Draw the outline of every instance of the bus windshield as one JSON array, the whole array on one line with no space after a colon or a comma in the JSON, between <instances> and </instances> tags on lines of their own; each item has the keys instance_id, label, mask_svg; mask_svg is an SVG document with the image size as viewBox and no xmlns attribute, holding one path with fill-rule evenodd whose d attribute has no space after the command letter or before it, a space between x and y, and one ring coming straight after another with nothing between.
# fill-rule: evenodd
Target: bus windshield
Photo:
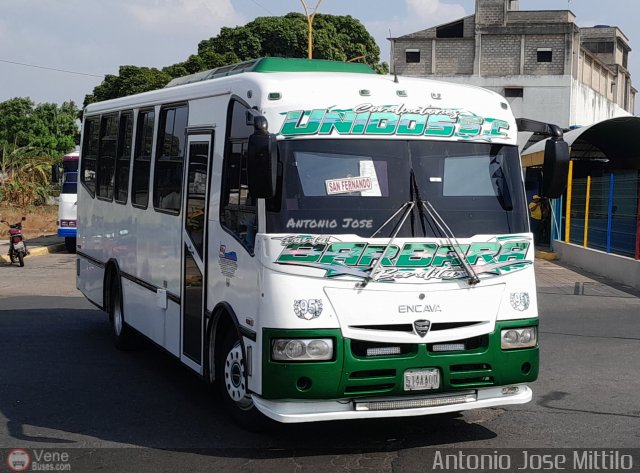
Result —
<instances>
[{"instance_id":1,"label":"bus windshield","mask_svg":"<svg viewBox=\"0 0 640 473\"><path fill-rule=\"evenodd\" d=\"M76 160L67 160L63 161L63 175L61 193L64 194L77 194L78 168L78 162L77 158Z\"/></svg>"},{"instance_id":2,"label":"bus windshield","mask_svg":"<svg viewBox=\"0 0 640 473\"><path fill-rule=\"evenodd\" d=\"M408 201L415 199L410 186L411 170L415 175L421 198L430 201L457 237L470 237L477 234L500 234L528 232L527 212L517 147L487 143L430 141L370 140L293 140L279 143L279 152L284 171L277 196L269 201L267 207L267 233L355 234L362 237L369 237L386 222ZM398 237L441 237L434 225L426 219L424 229L415 212L400 229ZM401 216L399 212L376 236L388 237Z\"/></svg>"}]
</instances>

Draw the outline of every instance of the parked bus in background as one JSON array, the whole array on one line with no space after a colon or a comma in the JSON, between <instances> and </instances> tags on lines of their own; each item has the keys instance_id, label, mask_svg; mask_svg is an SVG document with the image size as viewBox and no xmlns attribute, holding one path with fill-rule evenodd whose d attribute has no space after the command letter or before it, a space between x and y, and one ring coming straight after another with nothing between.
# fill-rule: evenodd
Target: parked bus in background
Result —
<instances>
[{"instance_id":1,"label":"parked bus in background","mask_svg":"<svg viewBox=\"0 0 640 473\"><path fill-rule=\"evenodd\" d=\"M64 156L62 164L61 189L59 202L58 219L58 236L65 237L65 246L68 252L72 253L76 253L76 244L77 230L76 226L77 218L77 187L78 177L79 151L74 151Z\"/></svg>"},{"instance_id":2,"label":"parked bus in background","mask_svg":"<svg viewBox=\"0 0 640 473\"><path fill-rule=\"evenodd\" d=\"M533 397L528 384L538 376L538 312L534 274L534 250L517 141L518 126L504 97L484 89L423 79L377 75L365 65L295 59L265 58L177 79L163 89L89 105L84 112L78 208L77 285L86 297L109 314L116 347L127 348L133 331L145 335L207 381L217 383L222 402L244 426L253 427L268 417L282 423L411 416L525 403ZM553 135L545 155L545 195L557 196L566 182L569 156L560 128L535 122L539 129Z\"/></svg>"}]
</instances>

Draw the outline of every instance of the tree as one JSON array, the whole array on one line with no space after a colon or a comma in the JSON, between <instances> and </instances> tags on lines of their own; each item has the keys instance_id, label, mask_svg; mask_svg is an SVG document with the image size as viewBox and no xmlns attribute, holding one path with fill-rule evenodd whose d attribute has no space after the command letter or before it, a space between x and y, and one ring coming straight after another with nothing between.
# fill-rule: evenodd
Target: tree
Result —
<instances>
[{"instance_id":1,"label":"tree","mask_svg":"<svg viewBox=\"0 0 640 473\"><path fill-rule=\"evenodd\" d=\"M218 36L201 41L198 46L198 53L181 62L161 69L121 65L118 76L107 75L102 83L95 88L92 94L85 96L84 105L95 102L160 88L174 78L222 66L262 57L284 57L307 58L307 24L306 17L299 13L290 13L281 17L260 17L245 25L233 28L223 27ZM360 21L350 16L342 16L317 14L314 21L313 36L314 43L313 52L314 58L341 61L346 61L362 57L361 61L371 66L379 73L388 73L387 63L379 63L380 50L373 38L367 31Z\"/></svg>"},{"instance_id":2,"label":"tree","mask_svg":"<svg viewBox=\"0 0 640 473\"><path fill-rule=\"evenodd\" d=\"M79 141L79 131L77 123L78 110L73 102L65 102L60 106L50 103L35 105L30 98L14 98L0 103L0 199L23 206L45 201L51 187L49 176L51 165L64 154L72 150Z\"/></svg>"},{"instance_id":3,"label":"tree","mask_svg":"<svg viewBox=\"0 0 640 473\"><path fill-rule=\"evenodd\" d=\"M299 13L290 13L282 17L259 17L244 26L232 28L222 28L219 36L200 42L197 55L201 56L208 52L235 56L235 63L265 56L307 58L307 24L306 17ZM380 50L373 38L367 31L360 21L350 16L319 14L315 15L313 33L313 55L315 59L346 61L363 56L364 62L380 72L386 72L388 68L386 64L379 64Z\"/></svg>"},{"instance_id":4,"label":"tree","mask_svg":"<svg viewBox=\"0 0 640 473\"><path fill-rule=\"evenodd\" d=\"M36 106L30 98L14 98L0 103L0 148L7 149L12 153L15 148L28 147L37 149L39 153L54 156L60 156L72 150L79 141L79 130L77 124L78 109L73 102L65 102L61 106L51 103L44 103Z\"/></svg>"},{"instance_id":5,"label":"tree","mask_svg":"<svg viewBox=\"0 0 640 473\"><path fill-rule=\"evenodd\" d=\"M41 150L32 146L18 147L11 149L5 144L0 150L0 201L9 202L23 208L29 205L45 203L52 189L50 178L51 167L59 158L48 155L43 155Z\"/></svg>"},{"instance_id":6,"label":"tree","mask_svg":"<svg viewBox=\"0 0 640 473\"><path fill-rule=\"evenodd\" d=\"M129 65L120 66L118 75L106 75L102 83L95 87L92 94L85 96L84 106L94 102L102 101L156 89L163 87L173 76L156 68L140 67Z\"/></svg>"}]
</instances>

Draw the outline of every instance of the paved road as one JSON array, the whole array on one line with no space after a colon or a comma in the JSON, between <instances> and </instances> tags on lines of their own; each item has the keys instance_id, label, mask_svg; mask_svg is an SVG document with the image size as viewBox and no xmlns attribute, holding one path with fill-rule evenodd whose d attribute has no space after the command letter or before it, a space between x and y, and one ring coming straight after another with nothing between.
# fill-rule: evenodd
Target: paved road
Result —
<instances>
[{"instance_id":1,"label":"paved road","mask_svg":"<svg viewBox=\"0 0 640 473\"><path fill-rule=\"evenodd\" d=\"M106 316L91 305L75 290L75 257L66 253L28 259L25 268L0 265L0 448L55 448L73 452L73 471L187 471L225 471L428 471L425 458L431 447L527 448L550 447L620 448L640 446L640 298L548 262L539 263L538 286L541 315L542 358L540 379L534 384L534 401L528 405L422 418L280 426L262 434L244 432L231 423L203 383L167 355L151 345L127 354L112 348ZM107 450L103 447L134 447L138 449Z\"/></svg>"}]
</instances>

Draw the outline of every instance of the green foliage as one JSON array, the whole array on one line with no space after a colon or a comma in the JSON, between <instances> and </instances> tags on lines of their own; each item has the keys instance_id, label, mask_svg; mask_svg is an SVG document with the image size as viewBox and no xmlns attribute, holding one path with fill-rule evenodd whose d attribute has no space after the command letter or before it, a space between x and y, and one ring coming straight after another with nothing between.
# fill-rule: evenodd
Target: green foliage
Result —
<instances>
[{"instance_id":1,"label":"green foliage","mask_svg":"<svg viewBox=\"0 0 640 473\"><path fill-rule=\"evenodd\" d=\"M91 103L139 93L160 88L164 86L173 77L167 73L154 68L131 66L133 65L120 66L118 75L106 75L102 83L94 88L93 94L85 96L84 107Z\"/></svg>"},{"instance_id":2,"label":"green foliage","mask_svg":"<svg viewBox=\"0 0 640 473\"><path fill-rule=\"evenodd\" d=\"M51 103L35 104L28 98L14 98L0 103L0 201L5 201L22 207L36 203L44 203L51 188L49 177L52 164L64 154L72 150L79 141L79 131L77 123L78 110L73 102L65 102L60 106Z\"/></svg>"},{"instance_id":3,"label":"green foliage","mask_svg":"<svg viewBox=\"0 0 640 473\"><path fill-rule=\"evenodd\" d=\"M8 146L10 153L15 148L32 147L47 155L62 155L72 150L79 141L79 130L77 124L78 109L73 102L65 102L60 106L50 103L44 103L36 106L30 98L14 98L0 103L0 148Z\"/></svg>"},{"instance_id":4,"label":"green foliage","mask_svg":"<svg viewBox=\"0 0 640 473\"><path fill-rule=\"evenodd\" d=\"M200 42L198 49L198 56L208 53L228 56L229 64L266 56L307 58L307 40L308 34L306 17L299 13L290 13L281 17L259 17L244 26L232 28L222 28L219 36ZM346 61L362 56L365 63L375 68L384 68L379 62L380 49L360 21L350 16L343 16L316 14L313 25L313 58L320 59ZM206 67L211 68L222 64L217 64Z\"/></svg>"},{"instance_id":5,"label":"green foliage","mask_svg":"<svg viewBox=\"0 0 640 473\"><path fill-rule=\"evenodd\" d=\"M22 208L35 204L44 204L52 188L50 180L51 165L60 158L44 154L41 149L32 146L14 147L5 144L0 150L0 202L4 201L18 206Z\"/></svg>"},{"instance_id":6,"label":"green foliage","mask_svg":"<svg viewBox=\"0 0 640 473\"><path fill-rule=\"evenodd\" d=\"M107 75L102 83L95 88L92 94L85 97L84 106L96 102L156 89L163 87L170 79L222 66L241 62L260 57L282 57L307 58L307 24L306 17L299 13L290 13L281 17L260 17L245 25L233 28L223 27L218 36L199 42L198 53L189 57L186 61L159 69L131 66L121 66L117 76ZM341 61L358 60L371 66L379 73L388 73L387 63L379 63L380 51L374 40L359 20L349 16L343 16L316 14L313 26L313 58Z\"/></svg>"}]
</instances>

